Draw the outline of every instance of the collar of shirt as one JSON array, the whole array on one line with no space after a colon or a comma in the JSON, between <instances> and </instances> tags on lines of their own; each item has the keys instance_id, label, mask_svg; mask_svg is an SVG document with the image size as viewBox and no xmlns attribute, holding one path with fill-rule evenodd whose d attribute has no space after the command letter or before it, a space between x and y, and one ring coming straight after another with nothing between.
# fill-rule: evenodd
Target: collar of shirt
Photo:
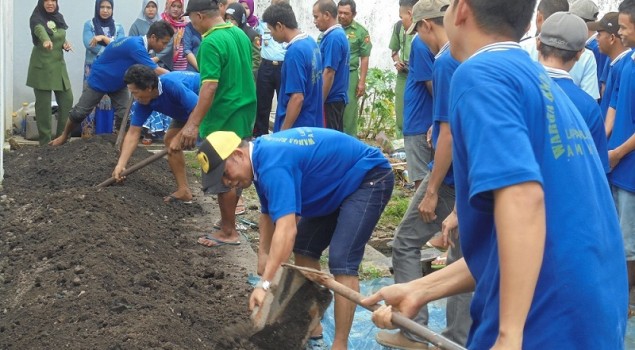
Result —
<instances>
[{"instance_id":1,"label":"collar of shirt","mask_svg":"<svg viewBox=\"0 0 635 350\"><path fill-rule=\"evenodd\" d=\"M632 56L631 54L631 59L635 61L635 49Z\"/></svg>"},{"instance_id":2,"label":"collar of shirt","mask_svg":"<svg viewBox=\"0 0 635 350\"><path fill-rule=\"evenodd\" d=\"M220 29L224 29L228 28L233 27L233 24L228 22L224 22L226 23L218 24L216 25L211 28L205 33L201 36L204 38L209 35L215 30Z\"/></svg>"},{"instance_id":3,"label":"collar of shirt","mask_svg":"<svg viewBox=\"0 0 635 350\"><path fill-rule=\"evenodd\" d=\"M551 67L543 66L547 72L548 76L555 79L559 78L564 79L568 79L573 80L571 76L568 72L564 70Z\"/></svg>"},{"instance_id":4,"label":"collar of shirt","mask_svg":"<svg viewBox=\"0 0 635 350\"><path fill-rule=\"evenodd\" d=\"M630 49L627 49L621 53L612 61L611 60L610 66L612 66L614 65L624 57L630 52Z\"/></svg>"},{"instance_id":5,"label":"collar of shirt","mask_svg":"<svg viewBox=\"0 0 635 350\"><path fill-rule=\"evenodd\" d=\"M252 168L253 180L257 182L257 178L253 164L253 152L254 146L253 142L249 142L249 155Z\"/></svg>"},{"instance_id":6,"label":"collar of shirt","mask_svg":"<svg viewBox=\"0 0 635 350\"><path fill-rule=\"evenodd\" d=\"M445 51L449 49L449 45L450 45L449 41L445 43L435 57L435 60L439 58Z\"/></svg>"},{"instance_id":7,"label":"collar of shirt","mask_svg":"<svg viewBox=\"0 0 635 350\"><path fill-rule=\"evenodd\" d=\"M144 45L147 51L149 51L148 40L147 36L143 36L142 39L143 39Z\"/></svg>"},{"instance_id":8,"label":"collar of shirt","mask_svg":"<svg viewBox=\"0 0 635 350\"><path fill-rule=\"evenodd\" d=\"M336 24L332 26L325 31L324 30L323 36L325 36L334 30L338 28L342 28L341 24Z\"/></svg>"},{"instance_id":9,"label":"collar of shirt","mask_svg":"<svg viewBox=\"0 0 635 350\"><path fill-rule=\"evenodd\" d=\"M356 28L356 24L355 20L353 20L350 25L349 25L345 27L342 28L345 29L352 28L354 31Z\"/></svg>"},{"instance_id":10,"label":"collar of shirt","mask_svg":"<svg viewBox=\"0 0 635 350\"><path fill-rule=\"evenodd\" d=\"M163 92L162 87L162 83L159 78L158 85L157 89L160 97L160 94L161 96Z\"/></svg>"},{"instance_id":11,"label":"collar of shirt","mask_svg":"<svg viewBox=\"0 0 635 350\"><path fill-rule=\"evenodd\" d=\"M483 47L478 50L471 56L468 58L472 58L484 52L499 51L504 51L512 49L522 49L519 43L511 41L507 41L505 42L499 42L487 45Z\"/></svg>"},{"instance_id":12,"label":"collar of shirt","mask_svg":"<svg viewBox=\"0 0 635 350\"><path fill-rule=\"evenodd\" d=\"M590 37L589 37L585 43L585 46L590 44L593 40L595 40L598 34L597 32L595 33Z\"/></svg>"},{"instance_id":13,"label":"collar of shirt","mask_svg":"<svg viewBox=\"0 0 635 350\"><path fill-rule=\"evenodd\" d=\"M308 37L308 34L302 32L297 35L291 40L289 42L286 46L285 48L287 48L293 44L295 42L304 39ZM284 44L283 45L284 47Z\"/></svg>"}]
</instances>

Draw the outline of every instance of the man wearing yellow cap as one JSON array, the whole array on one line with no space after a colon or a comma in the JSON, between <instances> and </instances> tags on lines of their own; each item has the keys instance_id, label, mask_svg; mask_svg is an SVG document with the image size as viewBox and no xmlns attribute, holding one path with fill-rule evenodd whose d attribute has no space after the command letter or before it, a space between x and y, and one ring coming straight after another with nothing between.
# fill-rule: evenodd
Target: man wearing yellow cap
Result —
<instances>
[{"instance_id":1,"label":"man wearing yellow cap","mask_svg":"<svg viewBox=\"0 0 635 350\"><path fill-rule=\"evenodd\" d=\"M250 297L250 307L260 306L272 279L280 265L286 261L293 251L297 265L320 269L319 259L323 251L329 246L329 269L337 281L355 290L359 290L358 269L362 259L365 246L393 190L394 178L390 164L379 149L369 146L346 134L329 129L304 127L291 129L261 137L252 142L243 141L233 132L215 132L209 135L199 149L198 157L204 171L217 174L215 180L233 188L248 188L253 182L261 202L260 233L258 256L258 272L261 276L261 281ZM345 349L352 322L355 305L341 296L335 295L335 335L332 349ZM321 335L321 326L313 330L313 336Z\"/></svg>"}]
</instances>

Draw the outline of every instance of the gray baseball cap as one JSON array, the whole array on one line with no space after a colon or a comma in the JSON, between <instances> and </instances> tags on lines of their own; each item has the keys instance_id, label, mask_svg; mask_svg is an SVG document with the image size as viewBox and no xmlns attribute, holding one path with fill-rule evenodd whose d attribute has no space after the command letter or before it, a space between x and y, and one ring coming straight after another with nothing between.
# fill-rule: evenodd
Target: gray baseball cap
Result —
<instances>
[{"instance_id":1,"label":"gray baseball cap","mask_svg":"<svg viewBox=\"0 0 635 350\"><path fill-rule=\"evenodd\" d=\"M556 12L544 21L539 38L543 44L560 49L572 51L579 51L584 48L588 35L588 31L587 26L581 18L570 12Z\"/></svg>"},{"instance_id":2,"label":"gray baseball cap","mask_svg":"<svg viewBox=\"0 0 635 350\"><path fill-rule=\"evenodd\" d=\"M420 21L434 18L443 17L446 11L450 4L450 0L420 0L413 6L412 13L412 25L408 28L406 33L410 35L415 34L416 25Z\"/></svg>"},{"instance_id":3,"label":"gray baseball cap","mask_svg":"<svg viewBox=\"0 0 635 350\"><path fill-rule=\"evenodd\" d=\"M596 21L599 13L599 9L597 5L593 1L589 0L575 0L570 6L569 11L574 14L580 17L586 21Z\"/></svg>"}]
</instances>

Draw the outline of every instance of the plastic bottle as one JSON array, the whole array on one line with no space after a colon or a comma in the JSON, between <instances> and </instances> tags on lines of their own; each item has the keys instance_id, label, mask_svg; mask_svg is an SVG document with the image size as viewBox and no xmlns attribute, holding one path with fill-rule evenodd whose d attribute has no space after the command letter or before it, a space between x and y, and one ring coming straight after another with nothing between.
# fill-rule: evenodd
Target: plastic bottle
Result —
<instances>
[{"instance_id":1,"label":"plastic bottle","mask_svg":"<svg viewBox=\"0 0 635 350\"><path fill-rule=\"evenodd\" d=\"M21 108L19 109L14 113L15 115L13 119L13 125L14 133L24 135L25 131L26 121L26 117L29 107L29 103L27 102L23 102Z\"/></svg>"}]
</instances>

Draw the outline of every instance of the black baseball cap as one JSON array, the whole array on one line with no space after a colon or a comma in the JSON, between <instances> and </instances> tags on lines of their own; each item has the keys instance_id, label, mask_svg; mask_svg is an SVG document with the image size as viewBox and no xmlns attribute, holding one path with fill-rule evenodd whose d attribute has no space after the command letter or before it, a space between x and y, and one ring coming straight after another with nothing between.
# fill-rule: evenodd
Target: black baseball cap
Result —
<instances>
[{"instance_id":1,"label":"black baseball cap","mask_svg":"<svg viewBox=\"0 0 635 350\"><path fill-rule=\"evenodd\" d=\"M187 5L186 12L185 10L184 16L189 16L191 12L204 11L210 10L219 9L218 2L217 0L190 0Z\"/></svg>"}]
</instances>

